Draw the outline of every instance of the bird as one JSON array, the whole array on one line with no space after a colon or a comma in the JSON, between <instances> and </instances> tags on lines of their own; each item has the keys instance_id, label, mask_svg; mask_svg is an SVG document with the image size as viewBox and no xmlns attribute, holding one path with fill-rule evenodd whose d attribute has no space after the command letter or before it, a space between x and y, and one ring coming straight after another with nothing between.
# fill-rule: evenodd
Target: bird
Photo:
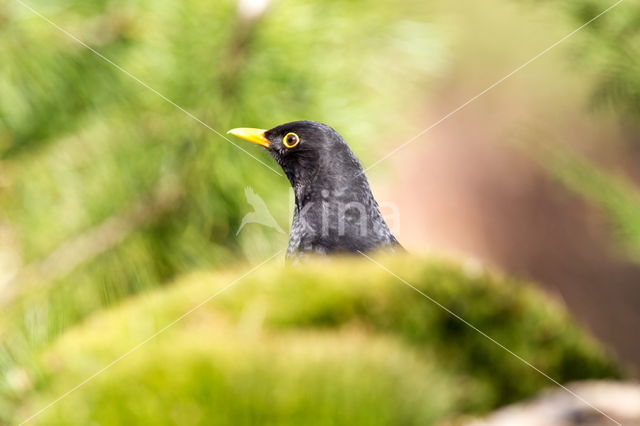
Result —
<instances>
[{"instance_id":1,"label":"bird","mask_svg":"<svg viewBox=\"0 0 640 426\"><path fill-rule=\"evenodd\" d=\"M234 128L227 133L264 147L281 167L291 184L295 197L294 211L286 257L290 259L301 258L313 255L326 255L370 252L381 249L396 251L404 250L390 230L382 216L360 162L343 138L332 127L319 122L303 120L282 124L268 130L255 128Z\"/></svg>"},{"instance_id":2,"label":"bird","mask_svg":"<svg viewBox=\"0 0 640 426\"><path fill-rule=\"evenodd\" d=\"M246 225L250 223L254 223L263 225L272 228L281 233L284 233L280 226L271 214L262 198L255 193L251 187L245 187L245 196L248 203L253 207L254 211L246 214L242 219L241 224L236 233L236 237L244 227Z\"/></svg>"}]
</instances>

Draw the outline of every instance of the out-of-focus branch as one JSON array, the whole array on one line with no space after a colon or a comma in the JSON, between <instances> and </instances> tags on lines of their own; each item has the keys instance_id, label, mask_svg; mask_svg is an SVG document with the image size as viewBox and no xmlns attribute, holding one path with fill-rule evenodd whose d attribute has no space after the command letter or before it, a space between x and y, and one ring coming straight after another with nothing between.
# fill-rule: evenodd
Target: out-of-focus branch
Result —
<instances>
[{"instance_id":1,"label":"out-of-focus branch","mask_svg":"<svg viewBox=\"0 0 640 426\"><path fill-rule=\"evenodd\" d=\"M183 194L183 189L174 181L167 181L159 186L147 199L134 204L124 211L108 219L83 233L64 242L44 258L24 267L12 278L3 284L0 294L0 306L5 305L26 291L35 287L40 287L64 277L81 265L92 260L117 246L138 229L156 220L176 205ZM257 25L269 6L271 0L237 0L237 25L227 53L226 67L221 79L225 96L230 97L237 87L239 74L246 59L248 48Z\"/></svg>"},{"instance_id":2,"label":"out-of-focus branch","mask_svg":"<svg viewBox=\"0 0 640 426\"><path fill-rule=\"evenodd\" d=\"M184 193L180 184L174 179L165 179L146 199L135 203L122 212L111 217L83 233L64 242L43 259L32 263L21 269L12 280L5 284L3 290L0 294L0 306L5 305L29 289L42 286L64 277L81 265L92 260L117 246L138 229L155 221L177 206Z\"/></svg>"}]
</instances>

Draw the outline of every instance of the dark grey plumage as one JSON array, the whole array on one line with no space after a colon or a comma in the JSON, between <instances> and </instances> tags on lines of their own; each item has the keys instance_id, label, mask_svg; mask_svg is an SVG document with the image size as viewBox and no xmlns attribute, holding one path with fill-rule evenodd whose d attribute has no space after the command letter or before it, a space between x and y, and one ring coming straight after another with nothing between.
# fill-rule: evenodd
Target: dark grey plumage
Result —
<instances>
[{"instance_id":1,"label":"dark grey plumage","mask_svg":"<svg viewBox=\"0 0 640 426\"><path fill-rule=\"evenodd\" d=\"M382 217L378 205L373 196L362 166L347 144L337 132L329 126L314 121L297 121L277 126L263 133L269 143L267 148L282 168L290 181L295 193L295 209L287 256L294 257L310 253L328 254L350 252L366 252L385 247L396 249L402 249ZM300 139L294 147L286 147L283 138L292 133Z\"/></svg>"}]
</instances>

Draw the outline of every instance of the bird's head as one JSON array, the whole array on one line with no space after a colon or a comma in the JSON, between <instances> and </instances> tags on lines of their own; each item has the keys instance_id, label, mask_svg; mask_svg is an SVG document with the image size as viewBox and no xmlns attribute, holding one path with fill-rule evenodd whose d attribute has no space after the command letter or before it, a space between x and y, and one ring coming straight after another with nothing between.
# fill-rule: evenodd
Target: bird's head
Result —
<instances>
[{"instance_id":1,"label":"bird's head","mask_svg":"<svg viewBox=\"0 0 640 426\"><path fill-rule=\"evenodd\" d=\"M280 125L268 130L251 128L241 128L231 129L228 133L265 147L281 166L291 182L293 187L304 186L316 180L327 183L358 177L362 174L362 169L358 161L345 142L335 130L324 124L311 121L297 121Z\"/></svg>"}]
</instances>

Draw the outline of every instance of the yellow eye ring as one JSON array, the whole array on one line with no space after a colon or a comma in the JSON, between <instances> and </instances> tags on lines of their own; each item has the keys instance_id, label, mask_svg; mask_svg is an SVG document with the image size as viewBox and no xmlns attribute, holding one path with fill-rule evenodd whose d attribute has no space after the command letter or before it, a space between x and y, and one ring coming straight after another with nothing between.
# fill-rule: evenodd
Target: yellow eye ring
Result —
<instances>
[{"instance_id":1,"label":"yellow eye ring","mask_svg":"<svg viewBox=\"0 0 640 426\"><path fill-rule=\"evenodd\" d=\"M296 146L300 143L300 139L298 135L294 133L290 132L290 133L286 134L283 139L282 141L284 146L290 149Z\"/></svg>"}]
</instances>

